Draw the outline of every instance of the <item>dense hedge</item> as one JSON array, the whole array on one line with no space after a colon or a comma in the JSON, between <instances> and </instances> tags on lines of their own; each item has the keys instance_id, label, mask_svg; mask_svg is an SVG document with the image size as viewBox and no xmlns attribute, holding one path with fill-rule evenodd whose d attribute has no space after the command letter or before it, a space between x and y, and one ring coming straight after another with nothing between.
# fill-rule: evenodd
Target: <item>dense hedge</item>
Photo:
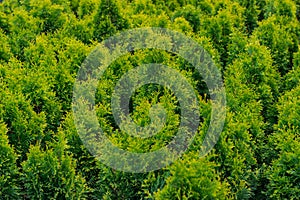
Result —
<instances>
[{"instance_id":1,"label":"dense hedge","mask_svg":"<svg viewBox=\"0 0 300 200\"><path fill-rule=\"evenodd\" d=\"M300 1L296 0L22 0L4 0L0 5L0 199L300 199L300 53L299 49L300 29ZM185 60L168 52L150 49L136 51L125 55L113 62L100 81L96 95L96 109L98 120L105 133L115 145L132 152L145 152L159 149L170 141L176 132L180 119L180 106L173 92L161 86L151 84L139 88L131 98L131 116L138 125L144 126L150 123L148 112L152 105L160 102L167 111L168 117L165 126L159 134L146 140L130 137L118 128L111 113L110 103L113 87L122 75L133 67L148 63L162 63L175 69L185 76L197 93L201 115L201 123L193 143L186 154L170 166L153 172L136 174L117 171L97 161L82 144L74 124L71 108L74 84L77 72L84 60L99 42L121 31L139 27L164 27L181 32L194 39L206 49L223 75L227 98L227 115L224 128L219 140L212 152L204 158L198 157L203 137L207 130L210 120L211 104L206 85L202 82L200 77Z\"/></svg>"}]
</instances>

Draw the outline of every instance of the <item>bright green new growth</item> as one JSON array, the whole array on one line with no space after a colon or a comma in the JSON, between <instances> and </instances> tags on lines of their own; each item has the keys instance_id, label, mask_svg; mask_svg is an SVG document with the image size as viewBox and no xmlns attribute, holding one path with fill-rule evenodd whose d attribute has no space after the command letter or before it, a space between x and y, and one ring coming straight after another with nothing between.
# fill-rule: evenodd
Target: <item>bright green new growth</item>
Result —
<instances>
[{"instance_id":1,"label":"bright green new growth","mask_svg":"<svg viewBox=\"0 0 300 200\"><path fill-rule=\"evenodd\" d=\"M300 131L300 53L299 49L300 27L300 0L294 0L27 0L4 0L0 5L0 199L270 199L300 199L300 142L299 137ZM114 170L97 161L82 143L73 120L72 109L73 88L77 73L85 59L98 43L124 30L141 27L159 27L181 32L196 41L209 53L222 74L226 89L227 111L225 125L217 144L207 157L203 158L198 157L204 137L210 124L211 108L211 98L201 76L186 60L169 52L153 49L135 50L115 60L104 73L97 85L95 108L99 123L107 136L114 145L130 152L149 152L159 149L169 143L177 131L181 118L181 110L178 99L172 91L156 84L148 84L136 90L130 101L130 115L135 123L145 127L151 123L149 111L152 106L158 103L164 106L167 116L165 125L159 133L152 137L144 139L131 136L118 127L112 115L111 98L114 86L126 72L141 65L153 63L162 64L176 70L185 77L194 89L200 105L191 105L200 111L200 124L193 142L184 156L169 166L153 172L133 174ZM167 45L177 42L167 38L160 43Z\"/></svg>"},{"instance_id":2,"label":"bright green new growth","mask_svg":"<svg viewBox=\"0 0 300 200\"><path fill-rule=\"evenodd\" d=\"M7 129L5 125L1 121L0 126L0 194L1 198L9 199L13 199L18 197L19 192L18 183L18 176L19 174L18 169L16 165L17 156L14 151L14 150L10 144L9 146L9 141L7 135Z\"/></svg>"}]
</instances>

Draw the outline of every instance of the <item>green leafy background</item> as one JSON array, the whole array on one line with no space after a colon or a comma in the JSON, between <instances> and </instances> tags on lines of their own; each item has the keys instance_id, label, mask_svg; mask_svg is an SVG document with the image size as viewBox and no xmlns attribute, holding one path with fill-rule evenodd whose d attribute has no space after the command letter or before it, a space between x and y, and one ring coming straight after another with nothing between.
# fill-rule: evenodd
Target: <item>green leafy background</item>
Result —
<instances>
[{"instance_id":1,"label":"green leafy background","mask_svg":"<svg viewBox=\"0 0 300 200\"><path fill-rule=\"evenodd\" d=\"M206 199L300 199L300 54L299 49L300 27L300 0L21 0L4 0L0 5L0 199ZM227 113L225 125L220 138L214 149L206 157L200 158L199 151L210 121L211 103L207 88L200 75L183 59L164 51L150 49L137 51L120 57L108 69L100 80L96 96L96 111L99 122L105 133L116 146L131 152L149 152L160 148L171 142L180 122L180 106L174 93L166 88L154 84L146 85L138 89L131 99L131 117L139 126L145 126L150 123L148 112L152 105L160 103L167 109L168 117L165 126L156 136L146 139L133 138L124 132L116 125L111 112L110 103L113 87L124 73L138 65L150 63L161 63L178 70L196 90L202 120L193 143L182 157L171 165L159 170L147 173L127 173L114 170L97 161L82 144L74 124L71 108L74 82L80 65L98 43L123 30L140 27L161 27L181 32L194 39L206 49L223 75L227 98Z\"/></svg>"}]
</instances>

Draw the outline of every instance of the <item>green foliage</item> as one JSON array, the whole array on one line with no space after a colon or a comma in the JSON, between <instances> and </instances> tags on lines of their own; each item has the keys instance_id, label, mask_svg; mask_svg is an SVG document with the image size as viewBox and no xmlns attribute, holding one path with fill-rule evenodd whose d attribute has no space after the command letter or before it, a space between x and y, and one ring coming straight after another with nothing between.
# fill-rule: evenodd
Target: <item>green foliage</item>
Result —
<instances>
[{"instance_id":1,"label":"green foliage","mask_svg":"<svg viewBox=\"0 0 300 200\"><path fill-rule=\"evenodd\" d=\"M245 31L245 26L243 18L243 13L245 12L245 8L236 3L231 3L227 2L226 4L224 1L223 8L218 11L216 11L216 15L209 17L205 17L203 20L200 34L210 38L214 45L214 46L218 51L221 57L221 62L223 66L226 66L226 60L228 56L228 50L227 50L230 39L230 35L237 30L243 32Z\"/></svg>"},{"instance_id":2,"label":"green foliage","mask_svg":"<svg viewBox=\"0 0 300 200\"><path fill-rule=\"evenodd\" d=\"M28 47L31 41L34 41L36 34L40 33L41 29L40 26L42 25L42 21L39 20L33 17L30 13L26 12L24 8L20 8L15 11L13 15L8 15L10 16L9 21L11 24L9 32L9 42L11 46L12 52L14 56L18 58L23 59L23 51L25 47Z\"/></svg>"},{"instance_id":3,"label":"green foliage","mask_svg":"<svg viewBox=\"0 0 300 200\"><path fill-rule=\"evenodd\" d=\"M299 51L296 53L294 53L293 63L293 67L284 77L285 82L284 83L284 90L287 91L288 91L294 88L298 85L299 85L300 81L300 53Z\"/></svg>"},{"instance_id":4,"label":"green foliage","mask_svg":"<svg viewBox=\"0 0 300 200\"><path fill-rule=\"evenodd\" d=\"M10 144L9 146L9 142L7 134L7 129L4 123L1 122L0 125L0 197L4 199L13 199L17 198L19 190L18 176L19 174L18 169L16 165L17 156L14 151L14 150Z\"/></svg>"},{"instance_id":5,"label":"green foliage","mask_svg":"<svg viewBox=\"0 0 300 200\"><path fill-rule=\"evenodd\" d=\"M298 43L298 39L294 39L299 33L299 27L298 22L291 22L287 21L282 17L272 16L267 19L259 23L259 27L253 32L253 37L257 39L264 45L270 48L274 62L278 69L282 75L286 74L292 67L292 56L297 50Z\"/></svg>"},{"instance_id":6,"label":"green foliage","mask_svg":"<svg viewBox=\"0 0 300 200\"><path fill-rule=\"evenodd\" d=\"M299 125L300 95L300 48L299 0L92 0L4 0L0 6L0 199L272 199L300 199L299 159L300 155ZM95 95L95 108L99 123L105 134L114 145L126 151L140 153L154 151L170 143L178 130L181 119L181 106L174 92L167 88L156 84L148 84L137 89L130 98L130 116L137 125L146 127L163 114L160 109L152 109L154 105L161 104L168 114L161 130L155 136L145 139L131 136L116 124L111 107L111 97L116 84L125 73L143 64L156 63L165 65L179 72L195 90L200 105L189 105L200 111L200 124L195 137L186 154L171 165L153 172L133 174L114 170L101 163L88 151L78 134L71 111L74 82L82 63L98 43L115 34L127 29L141 27L162 27L183 33L196 41L209 53L222 74L226 88L227 115L223 131L213 151L205 158L197 157L211 120L211 97L202 76L184 59L171 53L155 49L135 50L115 60L104 73L99 81ZM177 43L176 39L167 37L159 43L172 46ZM142 74L134 74L130 79L145 78ZM170 75L171 83L179 80ZM129 128L125 122L122 127ZM152 165L150 156L148 165ZM85 117L90 118L88 111Z\"/></svg>"},{"instance_id":7,"label":"green foliage","mask_svg":"<svg viewBox=\"0 0 300 200\"><path fill-rule=\"evenodd\" d=\"M78 17L81 19L86 17L86 18L91 15L92 15L95 10L96 9L98 5L98 1L82 0L80 2L79 0L78 9Z\"/></svg>"},{"instance_id":8,"label":"green foliage","mask_svg":"<svg viewBox=\"0 0 300 200\"><path fill-rule=\"evenodd\" d=\"M63 135L59 134L57 137L57 141L48 145L53 148L44 151L38 146L31 146L30 151L28 155L28 159L22 163L23 172L22 177L22 182L24 183L24 187L26 191L26 197L29 199L79 199L84 198L87 189L84 178L80 175L76 173L76 166L75 162L72 158L65 150L66 146L66 142Z\"/></svg>"},{"instance_id":9,"label":"green foliage","mask_svg":"<svg viewBox=\"0 0 300 200\"><path fill-rule=\"evenodd\" d=\"M110 36L118 31L128 27L128 25L127 20L120 15L119 9L117 5L114 1L115 0L102 0L100 4L94 17L94 21L93 22L95 26L94 32L94 36L97 40L101 41L109 36Z\"/></svg>"},{"instance_id":10,"label":"green foliage","mask_svg":"<svg viewBox=\"0 0 300 200\"><path fill-rule=\"evenodd\" d=\"M0 45L1 43L0 50L0 62L5 61L7 62L12 55L10 48L10 46L8 42L8 38L1 30L0 33Z\"/></svg>"},{"instance_id":11,"label":"green foliage","mask_svg":"<svg viewBox=\"0 0 300 200\"><path fill-rule=\"evenodd\" d=\"M247 27L248 33L252 33L252 32L257 26L259 15L259 11L257 3L258 2L262 0L251 0L247 1L243 0L238 0L242 6L246 8L245 12L244 13L245 23Z\"/></svg>"},{"instance_id":12,"label":"green foliage","mask_svg":"<svg viewBox=\"0 0 300 200\"><path fill-rule=\"evenodd\" d=\"M189 155L173 164L170 169L170 176L166 180L166 184L164 188L155 192L154 199L205 199L226 199L228 196L228 191L226 183L221 183L219 177L214 168L216 167L215 164L205 159L200 159L196 157L199 155Z\"/></svg>"},{"instance_id":13,"label":"green foliage","mask_svg":"<svg viewBox=\"0 0 300 200\"><path fill-rule=\"evenodd\" d=\"M269 155L273 155L273 159L270 167L266 172L266 176L269 182L267 188L266 195L274 199L297 199L300 194L299 185L300 179L299 172L300 162L299 157L300 153L299 144L300 140L298 131L300 126L299 121L299 113L296 111L299 110L300 101L299 96L300 87L299 86L285 93L280 99L277 107L278 107L279 116L278 123L275 128L276 128L276 132L270 138L270 147L268 151Z\"/></svg>"},{"instance_id":14,"label":"green foliage","mask_svg":"<svg viewBox=\"0 0 300 200\"><path fill-rule=\"evenodd\" d=\"M274 14L275 15L282 16L286 16L291 18L295 18L296 16L296 6L294 1L290 0L267 0L266 3L264 11L265 11L265 18L267 18Z\"/></svg>"},{"instance_id":15,"label":"green foliage","mask_svg":"<svg viewBox=\"0 0 300 200\"><path fill-rule=\"evenodd\" d=\"M279 81L280 76L276 69L273 65L271 55L269 51L265 47L260 45L257 41L250 42L243 48L243 53L238 54L236 60L234 60L232 65L228 67L226 73L231 73L227 75L230 80L233 76L243 83L247 84L255 93L259 95L258 99L262 101L263 109L263 115L266 120L273 125L276 121L274 109L274 104L279 94L278 87L279 89ZM231 88L231 86L228 87Z\"/></svg>"},{"instance_id":16,"label":"green foliage","mask_svg":"<svg viewBox=\"0 0 300 200\"><path fill-rule=\"evenodd\" d=\"M67 16L65 13L68 7L61 5L56 4L51 2L51 0L45 0L41 2L39 1L31 0L27 6L26 6L32 16L41 20L41 28L43 32L52 32L64 26L67 21Z\"/></svg>"},{"instance_id":17,"label":"green foliage","mask_svg":"<svg viewBox=\"0 0 300 200\"><path fill-rule=\"evenodd\" d=\"M299 173L300 175L300 152L299 146L292 152L284 152L281 154L279 159L274 161L269 171L267 172L268 178L270 182L268 186L267 195L273 199L297 199L300 195L300 191L299 186L300 178Z\"/></svg>"},{"instance_id":18,"label":"green foliage","mask_svg":"<svg viewBox=\"0 0 300 200\"><path fill-rule=\"evenodd\" d=\"M296 129L300 127L299 120L300 114L296 111L299 109L300 93L300 89L299 84L298 86L290 91L289 91L281 97L279 102L278 105L279 116L278 126L279 128L283 128L285 126L292 127L296 128Z\"/></svg>"},{"instance_id":19,"label":"green foliage","mask_svg":"<svg viewBox=\"0 0 300 200\"><path fill-rule=\"evenodd\" d=\"M200 13L192 6L191 5L184 7L182 10L175 12L172 18L172 20L174 20L179 17L182 17L188 21L192 27L194 32L198 32L200 29Z\"/></svg>"},{"instance_id":20,"label":"green foliage","mask_svg":"<svg viewBox=\"0 0 300 200\"><path fill-rule=\"evenodd\" d=\"M25 155L28 151L30 144L32 144L43 139L44 134L43 131L46 125L45 121L45 117L44 113L36 114L30 104L30 102L26 100L24 96L20 94L14 94L7 90L1 88L1 94L0 98L1 104L0 103L1 109L1 117L6 124L8 125L9 129L8 133L10 142L14 145L18 154L21 154L21 160L25 159Z\"/></svg>"},{"instance_id":21,"label":"green foliage","mask_svg":"<svg viewBox=\"0 0 300 200\"><path fill-rule=\"evenodd\" d=\"M2 10L3 7L0 5L1 6L0 9L1 7L0 14L0 27L3 31L8 32L9 30L9 26L8 17Z\"/></svg>"}]
</instances>

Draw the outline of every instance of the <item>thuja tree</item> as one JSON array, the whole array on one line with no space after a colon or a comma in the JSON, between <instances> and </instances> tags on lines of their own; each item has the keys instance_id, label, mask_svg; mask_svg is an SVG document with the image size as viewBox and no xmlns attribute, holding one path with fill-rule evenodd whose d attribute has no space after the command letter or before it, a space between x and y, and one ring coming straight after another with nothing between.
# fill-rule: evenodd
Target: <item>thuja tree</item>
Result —
<instances>
[{"instance_id":1,"label":"thuja tree","mask_svg":"<svg viewBox=\"0 0 300 200\"><path fill-rule=\"evenodd\" d=\"M169 167L170 172L170 176L166 180L165 186L157 191L154 195L154 199L173 199L171 200L180 199L226 199L230 197L228 188L226 182L222 183L218 174L216 170L216 163L210 162L208 158L199 158L199 155L196 153L191 153L191 154L184 156L181 160L177 161Z\"/></svg>"},{"instance_id":2,"label":"thuja tree","mask_svg":"<svg viewBox=\"0 0 300 200\"><path fill-rule=\"evenodd\" d=\"M68 6L56 4L50 0L46 0L42 2L33 0L31 0L26 4L24 6L31 15L41 21L41 28L43 32L52 32L62 27L66 24L67 20L67 16L71 14L71 13Z\"/></svg>"},{"instance_id":3,"label":"thuja tree","mask_svg":"<svg viewBox=\"0 0 300 200\"><path fill-rule=\"evenodd\" d=\"M28 12L22 7L21 6L18 10L14 10L11 14L8 14L8 18L10 23L9 33L8 31L9 40L8 40L11 47L11 50L14 56L21 60L23 60L23 53L24 48L28 47L31 41L35 39L36 35L40 33L41 32L41 28L42 21L39 19L35 18Z\"/></svg>"},{"instance_id":4,"label":"thuja tree","mask_svg":"<svg viewBox=\"0 0 300 200\"><path fill-rule=\"evenodd\" d=\"M101 41L106 38L119 31L128 27L128 23L126 19L122 16L116 3L115 0L102 0L100 4L94 17L94 19L93 23L95 24L94 33L94 38L98 40L99 41Z\"/></svg>"},{"instance_id":5,"label":"thuja tree","mask_svg":"<svg viewBox=\"0 0 300 200\"><path fill-rule=\"evenodd\" d=\"M86 185L85 180L80 174L76 173L76 163L66 150L67 145L63 134L58 134L56 141L50 143L48 147L44 151L39 145L31 146L30 151L27 155L28 159L22 163L22 168L23 172L21 178L24 185L24 194L27 199L81 199L85 197L85 193L89 190Z\"/></svg>"},{"instance_id":6,"label":"thuja tree","mask_svg":"<svg viewBox=\"0 0 300 200\"><path fill-rule=\"evenodd\" d=\"M298 86L300 82L300 51L298 51L298 52L294 54L293 61L293 66L292 70L289 71L284 77L284 83L283 90L288 91Z\"/></svg>"},{"instance_id":7,"label":"thuja tree","mask_svg":"<svg viewBox=\"0 0 300 200\"><path fill-rule=\"evenodd\" d=\"M295 1L291 0L266 0L265 3L264 10L263 8L264 13L264 17L267 18L271 16L272 15L282 16L286 16L290 18L296 18L296 5Z\"/></svg>"},{"instance_id":8,"label":"thuja tree","mask_svg":"<svg viewBox=\"0 0 300 200\"><path fill-rule=\"evenodd\" d=\"M231 191L237 199L250 199L256 197L260 191L261 185L259 166L263 163L265 159L262 154L265 144L267 143L265 130L266 124L264 119L261 114L265 108L268 108L274 104L274 100L269 102L277 89L277 82L276 78L280 76L272 66L272 60L268 51L256 43L245 45L244 52L239 54L232 64L228 66L225 72L225 83L227 91L227 105L229 110L224 130L216 147L216 153L221 156L216 157L217 163L221 163L220 168L223 177L227 179L230 186ZM267 121L271 120L267 117Z\"/></svg>"},{"instance_id":9,"label":"thuja tree","mask_svg":"<svg viewBox=\"0 0 300 200\"><path fill-rule=\"evenodd\" d=\"M190 24L192 27L194 32L198 32L200 29L200 21L201 17L200 16L200 12L193 6L189 5L184 7L182 8L184 9L176 11L172 17L173 22L176 18L181 17L185 18Z\"/></svg>"},{"instance_id":10,"label":"thuja tree","mask_svg":"<svg viewBox=\"0 0 300 200\"><path fill-rule=\"evenodd\" d=\"M2 122L0 122L0 194L1 198L6 199L16 199L18 198L19 190L19 178L18 180L19 174L18 169L16 163L17 158L17 154L14 151L13 147L9 144L9 140L7 134L7 130L6 125Z\"/></svg>"},{"instance_id":11,"label":"thuja tree","mask_svg":"<svg viewBox=\"0 0 300 200\"><path fill-rule=\"evenodd\" d=\"M77 13L78 17L81 19L85 18L89 16L95 12L97 7L98 5L99 7L99 1L92 1L84 0L80 0L78 4Z\"/></svg>"},{"instance_id":12,"label":"thuja tree","mask_svg":"<svg viewBox=\"0 0 300 200\"><path fill-rule=\"evenodd\" d=\"M48 140L52 130L55 131L61 116L60 104L57 100L54 93L51 90L49 82L47 80L47 75L42 71L43 67L38 69L32 58L31 65L20 62L15 59L11 59L8 63L1 67L2 76L7 87L1 96L6 99L0 102L4 105L3 112L3 119L7 124L9 128L11 142L15 145L18 152L19 153L23 152L22 155L28 150L30 144L31 144L38 140L41 141L45 141L45 135Z\"/></svg>"},{"instance_id":13,"label":"thuja tree","mask_svg":"<svg viewBox=\"0 0 300 200\"><path fill-rule=\"evenodd\" d=\"M215 15L206 17L203 18L199 34L207 37L211 40L213 44L215 49L217 49L221 57L221 62L224 68L227 62L228 52L227 47L229 43L230 35L232 33L237 29L238 31L243 32L245 31L245 26L243 18L243 13L245 12L245 8L244 8L237 3L227 2L229 1L225 1L219 6L223 7L215 7Z\"/></svg>"},{"instance_id":14,"label":"thuja tree","mask_svg":"<svg viewBox=\"0 0 300 200\"><path fill-rule=\"evenodd\" d=\"M258 94L263 106L263 114L265 121L273 125L276 121L276 112L274 112L274 104L278 98L279 92L278 88L280 75L277 70L275 66L273 65L273 61L270 53L266 47L260 45L258 41L254 40L250 40L249 44L245 45L241 53L237 55L238 58L233 61L233 64L228 67L227 72L230 80L236 70L239 71L239 78L241 82L247 83L249 88L250 88Z\"/></svg>"},{"instance_id":15,"label":"thuja tree","mask_svg":"<svg viewBox=\"0 0 300 200\"><path fill-rule=\"evenodd\" d=\"M260 22L259 23L259 28L255 29L252 36L260 41L262 45L264 45L270 48L273 60L274 60L274 64L278 69L280 71L281 75L285 75L292 67L293 53L297 52L299 41L298 43L299 31L299 21L290 20L284 17L280 16L272 15L272 16Z\"/></svg>"},{"instance_id":16,"label":"thuja tree","mask_svg":"<svg viewBox=\"0 0 300 200\"><path fill-rule=\"evenodd\" d=\"M215 162L221 164L216 168L220 171L222 178L227 180L230 185L231 194L238 199L249 199L255 195L255 185L253 185L252 179L256 177L253 170L257 167L257 162L256 153L258 146L255 141L256 140L263 137L263 132L261 128L264 125L261 117L259 117L259 113L262 109L260 104L258 102L256 94L244 85L237 83L242 86L237 86L235 94L228 94L228 103L234 106L227 113L227 120L224 129L216 146L216 154L219 155L214 158ZM236 102L232 99L236 95L241 95L244 100ZM243 112L239 111L241 108Z\"/></svg>"},{"instance_id":17,"label":"thuja tree","mask_svg":"<svg viewBox=\"0 0 300 200\"><path fill-rule=\"evenodd\" d=\"M299 130L298 132L300 126L299 121L299 113L296 111L300 109L299 107L300 97L299 99L300 91L300 87L298 86L290 91L289 91L284 94L280 99L278 105L279 117L278 124L275 126L276 130L274 134L270 138L270 151L273 151L269 155L273 160L266 173L267 180L269 181L267 188L266 195L274 199L297 199L300 194L299 184L300 180L300 158L300 147Z\"/></svg>"},{"instance_id":18,"label":"thuja tree","mask_svg":"<svg viewBox=\"0 0 300 200\"><path fill-rule=\"evenodd\" d=\"M147 85L138 89L132 97L132 102L130 110L132 111L131 116L135 123L140 126L148 126L150 123L150 119L148 113L153 104L161 103L167 110L168 119L164 128L156 135L147 139L141 139L130 136L124 131L118 128L113 119L110 106L110 99L114 84L123 74L134 66L138 66L142 62L148 63L157 62L162 62L168 59L168 54L155 51L153 52L149 50L145 52L140 51L136 51L134 57L127 55L117 60L111 67L111 69L106 71L99 85L96 95L97 108L96 109L99 122L106 136L117 146L128 151L140 153L158 149L168 142L176 130L176 127L179 123L179 116L176 112L176 99L170 91L157 85ZM143 195L141 188L143 181L147 176L147 174L133 174L117 171L99 164L100 173L99 171L99 180L97 180L97 188L99 188L96 194L98 198L110 198L114 199L119 198L141 198ZM136 73L136 77L131 77L133 80L140 75ZM121 161L115 160L116 163Z\"/></svg>"},{"instance_id":19,"label":"thuja tree","mask_svg":"<svg viewBox=\"0 0 300 200\"><path fill-rule=\"evenodd\" d=\"M251 34L252 32L257 26L259 16L259 12L258 5L259 0L237 0L240 4L241 5L246 8L245 12L244 13L244 17L246 22L245 22L247 29L248 33Z\"/></svg>"},{"instance_id":20,"label":"thuja tree","mask_svg":"<svg viewBox=\"0 0 300 200\"><path fill-rule=\"evenodd\" d=\"M233 61L239 57L241 53L244 53L247 45L249 41L247 40L249 40L246 33L241 32L237 30L234 30L230 35L230 37L227 49L228 49L228 55L226 59L226 61L227 65L231 65Z\"/></svg>"},{"instance_id":21,"label":"thuja tree","mask_svg":"<svg viewBox=\"0 0 300 200\"><path fill-rule=\"evenodd\" d=\"M75 126L73 117L72 113L67 113L61 125L58 130L60 134L64 134L68 143L67 149L66 150L72 154L72 158L76 161L76 171L82 175L85 178L87 186L90 188L87 192L87 196L92 199L96 197L100 188L100 186L96 184L97 180L103 177L99 177L99 168L97 165L97 161L95 157L88 151L82 142L78 134L77 130Z\"/></svg>"},{"instance_id":22,"label":"thuja tree","mask_svg":"<svg viewBox=\"0 0 300 200\"><path fill-rule=\"evenodd\" d=\"M142 189L143 180L147 177L147 173L143 174L138 174L126 173L112 169L108 166L106 166L96 159L83 144L78 134L74 123L72 114L70 112L66 117L62 125L59 129L59 131L65 134L69 144L68 151L72 153L74 159L76 159L76 171L84 176L87 186L90 188L87 193L89 199L125 199L136 198L141 199L144 195ZM104 126L106 132L107 130L108 126ZM119 134L116 131L115 134ZM104 124L102 121L102 125Z\"/></svg>"},{"instance_id":23,"label":"thuja tree","mask_svg":"<svg viewBox=\"0 0 300 200\"><path fill-rule=\"evenodd\" d=\"M27 62L27 76L23 78L28 82L30 82L31 88L25 83L28 87L24 93L28 93L32 100L38 101L39 110L47 113L48 123L52 127L58 127L60 118L64 112L69 111L72 99L73 82L75 78L78 69L88 53L91 49L80 41L70 37L68 37L63 34L54 35L50 34L48 35L42 35L37 37L35 42L24 50L25 58ZM31 92L33 87L35 88L35 92ZM43 93L38 89L42 87ZM60 41L65 41L62 43L58 42ZM35 80L39 78L39 82ZM38 103L34 103L35 106Z\"/></svg>"},{"instance_id":24,"label":"thuja tree","mask_svg":"<svg viewBox=\"0 0 300 200\"><path fill-rule=\"evenodd\" d=\"M9 25L10 27L9 23L8 16L7 16L3 5L0 5L0 26L3 31L7 33L9 30Z\"/></svg>"},{"instance_id":25,"label":"thuja tree","mask_svg":"<svg viewBox=\"0 0 300 200\"><path fill-rule=\"evenodd\" d=\"M36 114L29 103L21 93L14 94L8 90L0 89L1 93L0 97L1 101L0 107L1 109L0 115L3 120L7 125L9 129L8 134L10 141L15 147L18 154L20 154L20 160L25 159L27 153L30 145L38 141L42 141L44 135L43 131L46 125L45 122L45 116L43 113L39 114Z\"/></svg>"},{"instance_id":26,"label":"thuja tree","mask_svg":"<svg viewBox=\"0 0 300 200\"><path fill-rule=\"evenodd\" d=\"M0 42L1 46L0 51L0 62L4 62L3 61L7 62L12 55L9 43L8 42L9 39L8 39L7 35L4 34L3 30L0 30Z\"/></svg>"}]
</instances>

